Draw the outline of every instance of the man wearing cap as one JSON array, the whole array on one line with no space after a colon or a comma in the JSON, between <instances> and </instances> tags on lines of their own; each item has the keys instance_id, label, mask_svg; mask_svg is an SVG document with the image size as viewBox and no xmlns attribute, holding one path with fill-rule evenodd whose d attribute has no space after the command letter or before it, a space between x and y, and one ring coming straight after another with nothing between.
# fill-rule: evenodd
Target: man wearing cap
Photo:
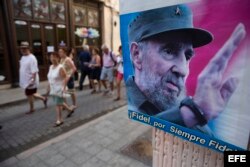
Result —
<instances>
[{"instance_id":1,"label":"man wearing cap","mask_svg":"<svg viewBox=\"0 0 250 167\"><path fill-rule=\"evenodd\" d=\"M206 126L208 121L217 117L224 109L227 103L237 86L238 78L230 77L223 81L223 73L232 54L246 34L244 26L240 24L237 26L229 39L208 64L199 76L195 94L193 97L187 97L185 93L185 81L189 73L189 64L194 54L194 48L204 46L212 41L213 37L211 33L202 29L193 27L192 14L191 9L185 5L177 5L141 12L129 25L128 30L130 53L131 59L134 69L134 76L130 76L126 82L128 95L128 110L140 112L150 115L154 115L160 118L180 125L193 128L204 127L199 129L205 132L211 134Z\"/></svg>"},{"instance_id":2,"label":"man wearing cap","mask_svg":"<svg viewBox=\"0 0 250 167\"><path fill-rule=\"evenodd\" d=\"M19 78L20 82L19 83L21 88L25 89L25 95L27 96L29 103L30 107L30 111L25 114L30 114L34 112L34 97L39 99L42 100L46 108L47 106L47 98L42 96L41 95L37 93L37 87L39 83L38 69L37 60L35 56L31 53L29 48L29 44L27 41L23 41L20 45L20 51L22 55L20 62Z\"/></svg>"}]
</instances>

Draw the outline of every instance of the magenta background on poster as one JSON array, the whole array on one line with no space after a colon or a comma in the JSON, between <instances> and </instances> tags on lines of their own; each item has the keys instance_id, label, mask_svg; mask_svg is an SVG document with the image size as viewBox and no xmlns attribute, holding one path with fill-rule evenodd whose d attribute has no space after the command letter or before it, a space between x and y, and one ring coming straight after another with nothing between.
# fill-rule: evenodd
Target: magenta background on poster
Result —
<instances>
[{"instance_id":1,"label":"magenta background on poster","mask_svg":"<svg viewBox=\"0 0 250 167\"><path fill-rule=\"evenodd\" d=\"M250 6L250 0L202 0L197 2L189 4L192 9L194 17L194 26L202 28L207 30L211 32L214 36L214 40L209 44L200 48L195 49L195 56L192 60L190 64L190 73L187 79L186 86L188 95L193 95L195 91L197 81L197 77L199 74L209 61L223 45L230 36L234 29L240 22L244 24L246 29L247 35L241 45L234 54L229 63L229 66L231 66L237 57L239 52L243 49L248 49L246 43L250 38L250 20L249 16Z\"/></svg>"}]
</instances>

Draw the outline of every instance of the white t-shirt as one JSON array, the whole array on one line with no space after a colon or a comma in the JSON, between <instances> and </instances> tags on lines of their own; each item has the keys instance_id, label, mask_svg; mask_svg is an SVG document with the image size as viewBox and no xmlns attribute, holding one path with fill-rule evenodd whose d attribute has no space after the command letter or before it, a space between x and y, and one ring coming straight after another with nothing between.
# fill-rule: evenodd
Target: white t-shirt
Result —
<instances>
[{"instance_id":1,"label":"white t-shirt","mask_svg":"<svg viewBox=\"0 0 250 167\"><path fill-rule=\"evenodd\" d=\"M55 67L52 64L50 67L47 77L48 77L48 81L50 85L50 95L53 95L61 97L63 94L64 78L63 79L60 75L60 71L62 67L63 69L63 67L60 63L59 65Z\"/></svg>"},{"instance_id":2,"label":"white t-shirt","mask_svg":"<svg viewBox=\"0 0 250 167\"><path fill-rule=\"evenodd\" d=\"M117 71L122 74L123 74L123 60L121 56L117 56L117 60L118 66Z\"/></svg>"},{"instance_id":3,"label":"white t-shirt","mask_svg":"<svg viewBox=\"0 0 250 167\"><path fill-rule=\"evenodd\" d=\"M22 56L22 57L20 61L19 79L19 83L20 87L24 88L25 89L30 89L37 88L37 87L39 83L38 69L38 65L36 57L32 54L30 54L26 56ZM36 73L36 77L35 84L33 86L29 87L28 86L32 81L32 74L35 73Z\"/></svg>"}]
</instances>

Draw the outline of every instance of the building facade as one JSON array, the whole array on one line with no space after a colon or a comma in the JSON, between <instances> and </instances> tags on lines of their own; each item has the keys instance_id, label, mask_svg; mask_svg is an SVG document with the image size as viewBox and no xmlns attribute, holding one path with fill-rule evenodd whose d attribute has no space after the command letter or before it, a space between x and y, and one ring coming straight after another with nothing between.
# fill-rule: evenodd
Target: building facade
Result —
<instances>
[{"instance_id":1,"label":"building facade","mask_svg":"<svg viewBox=\"0 0 250 167\"><path fill-rule=\"evenodd\" d=\"M73 47L79 50L84 42L92 47L96 46L100 48L103 43L105 43L110 46L112 50L116 51L120 44L119 23L119 6L118 1L114 0L1 0L0 3L0 80L0 86L7 85L11 87L17 86L19 78L18 73L20 56L19 48L20 42L24 40L29 42L32 50L38 61L40 80L47 80L47 74L49 66L48 51L49 48L58 49L59 45L64 44L69 48Z\"/></svg>"}]
</instances>

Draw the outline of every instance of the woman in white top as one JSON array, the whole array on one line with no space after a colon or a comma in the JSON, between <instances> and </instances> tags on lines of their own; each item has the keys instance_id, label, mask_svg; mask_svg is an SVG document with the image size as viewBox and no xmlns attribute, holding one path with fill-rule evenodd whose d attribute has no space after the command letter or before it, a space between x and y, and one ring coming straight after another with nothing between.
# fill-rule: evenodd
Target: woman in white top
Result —
<instances>
[{"instance_id":1,"label":"woman in white top","mask_svg":"<svg viewBox=\"0 0 250 167\"><path fill-rule=\"evenodd\" d=\"M116 101L120 100L121 94L121 82L123 78L123 63L122 52L122 48L120 45L118 52L119 50L119 55L117 57L118 68L117 69L116 83L117 85L116 84L117 88L117 98L113 100Z\"/></svg>"},{"instance_id":2,"label":"woman in white top","mask_svg":"<svg viewBox=\"0 0 250 167\"><path fill-rule=\"evenodd\" d=\"M63 107L69 111L67 117L70 117L71 115L74 111L75 110L70 108L64 101L64 100L63 96L66 89L67 81L67 77L66 72L62 65L60 63L59 65L60 59L60 57L58 53L54 52L50 54L50 60L52 64L49 69L48 76L47 75L49 83L47 94L51 93L50 94L53 98L56 104L57 119L55 125L55 127L63 124L62 113L61 115L62 110L62 106Z\"/></svg>"}]
</instances>

